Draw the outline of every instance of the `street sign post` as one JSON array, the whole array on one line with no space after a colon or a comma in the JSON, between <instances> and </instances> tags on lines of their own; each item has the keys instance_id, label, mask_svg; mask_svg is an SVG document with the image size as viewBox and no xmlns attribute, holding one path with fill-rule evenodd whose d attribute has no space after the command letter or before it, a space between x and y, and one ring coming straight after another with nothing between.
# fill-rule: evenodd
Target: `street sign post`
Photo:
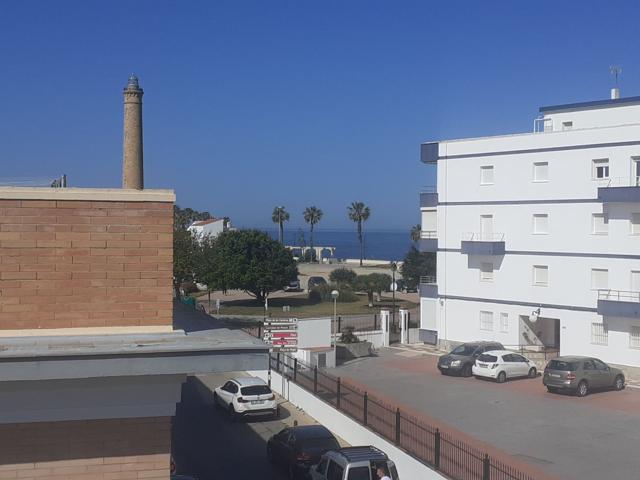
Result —
<instances>
[{"instance_id":1,"label":"street sign post","mask_svg":"<svg viewBox=\"0 0 640 480\"><path fill-rule=\"evenodd\" d=\"M271 352L297 352L298 337L297 326L298 318L270 318L264 322L263 342L272 345Z\"/></svg>"}]
</instances>

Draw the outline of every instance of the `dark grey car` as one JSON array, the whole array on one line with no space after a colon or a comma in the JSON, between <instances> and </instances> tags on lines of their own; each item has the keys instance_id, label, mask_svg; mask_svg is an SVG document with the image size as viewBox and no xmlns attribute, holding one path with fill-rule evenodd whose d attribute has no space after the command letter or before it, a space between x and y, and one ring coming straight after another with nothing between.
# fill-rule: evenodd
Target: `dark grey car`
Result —
<instances>
[{"instance_id":1,"label":"dark grey car","mask_svg":"<svg viewBox=\"0 0 640 480\"><path fill-rule=\"evenodd\" d=\"M438 361L438 368L443 375L448 374L459 374L469 378L472 374L472 368L478 356L486 351L499 350L504 350L503 345L497 342L478 341L474 342L463 343L454 349L448 354L441 356Z\"/></svg>"},{"instance_id":2,"label":"dark grey car","mask_svg":"<svg viewBox=\"0 0 640 480\"><path fill-rule=\"evenodd\" d=\"M549 392L566 391L574 393L578 396L583 397L593 390L606 389L622 390L625 386L625 378L623 372L619 369L611 367L600 360L592 357L566 356L554 359L549 362L544 370L543 381Z\"/></svg>"}]
</instances>

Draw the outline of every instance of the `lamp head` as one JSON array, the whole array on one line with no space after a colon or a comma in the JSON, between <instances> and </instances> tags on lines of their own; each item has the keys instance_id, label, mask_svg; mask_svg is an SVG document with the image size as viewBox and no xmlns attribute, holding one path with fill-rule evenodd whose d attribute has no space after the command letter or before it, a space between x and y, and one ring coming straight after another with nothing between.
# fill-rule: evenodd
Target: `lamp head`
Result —
<instances>
[{"instance_id":1,"label":"lamp head","mask_svg":"<svg viewBox=\"0 0 640 480\"><path fill-rule=\"evenodd\" d=\"M331 293L331 295L333 299L337 299L339 295L339 291L337 290L333 290Z\"/></svg>"}]
</instances>

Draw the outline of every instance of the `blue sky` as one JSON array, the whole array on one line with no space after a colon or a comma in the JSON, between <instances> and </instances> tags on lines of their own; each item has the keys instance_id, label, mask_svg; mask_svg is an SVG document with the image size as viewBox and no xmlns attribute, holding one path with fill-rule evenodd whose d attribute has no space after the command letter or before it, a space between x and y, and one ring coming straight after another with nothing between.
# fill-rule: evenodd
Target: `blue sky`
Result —
<instances>
[{"instance_id":1,"label":"blue sky","mask_svg":"<svg viewBox=\"0 0 640 480\"><path fill-rule=\"evenodd\" d=\"M35 1L0 2L0 158L4 177L69 175L71 186L118 187L121 181L122 91L130 72L136 72L144 89L145 180L148 187L175 188L180 206L205 209L243 226L269 227L272 207L283 204L291 213L290 229L303 224L301 211L314 204L326 212L320 228L353 228L346 216L346 205L358 199L371 207L370 229L404 229L419 221L418 191L430 182L425 165L419 164L419 144L426 140L529 131L540 105L607 98L611 82L607 66L620 63L624 70L620 84L623 96L640 95L637 22L640 6L635 2L397 1L130 1Z\"/></svg>"}]
</instances>

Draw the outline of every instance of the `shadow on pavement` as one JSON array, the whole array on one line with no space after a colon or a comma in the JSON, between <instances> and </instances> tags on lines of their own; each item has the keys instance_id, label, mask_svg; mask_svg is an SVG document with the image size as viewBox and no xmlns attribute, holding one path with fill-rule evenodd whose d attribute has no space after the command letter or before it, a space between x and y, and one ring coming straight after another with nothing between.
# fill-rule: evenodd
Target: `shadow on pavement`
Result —
<instances>
[{"instance_id":1,"label":"shadow on pavement","mask_svg":"<svg viewBox=\"0 0 640 480\"><path fill-rule=\"evenodd\" d=\"M286 478L284 474L271 465L266 456L266 441L274 429L283 427L278 420L244 419L232 422L224 411L215 409L207 395L211 391L196 377L189 377L182 387L182 400L177 406L172 429L172 450L178 473L193 474L198 476L199 480L242 479L280 480ZM283 417L288 414L283 410Z\"/></svg>"}]
</instances>

